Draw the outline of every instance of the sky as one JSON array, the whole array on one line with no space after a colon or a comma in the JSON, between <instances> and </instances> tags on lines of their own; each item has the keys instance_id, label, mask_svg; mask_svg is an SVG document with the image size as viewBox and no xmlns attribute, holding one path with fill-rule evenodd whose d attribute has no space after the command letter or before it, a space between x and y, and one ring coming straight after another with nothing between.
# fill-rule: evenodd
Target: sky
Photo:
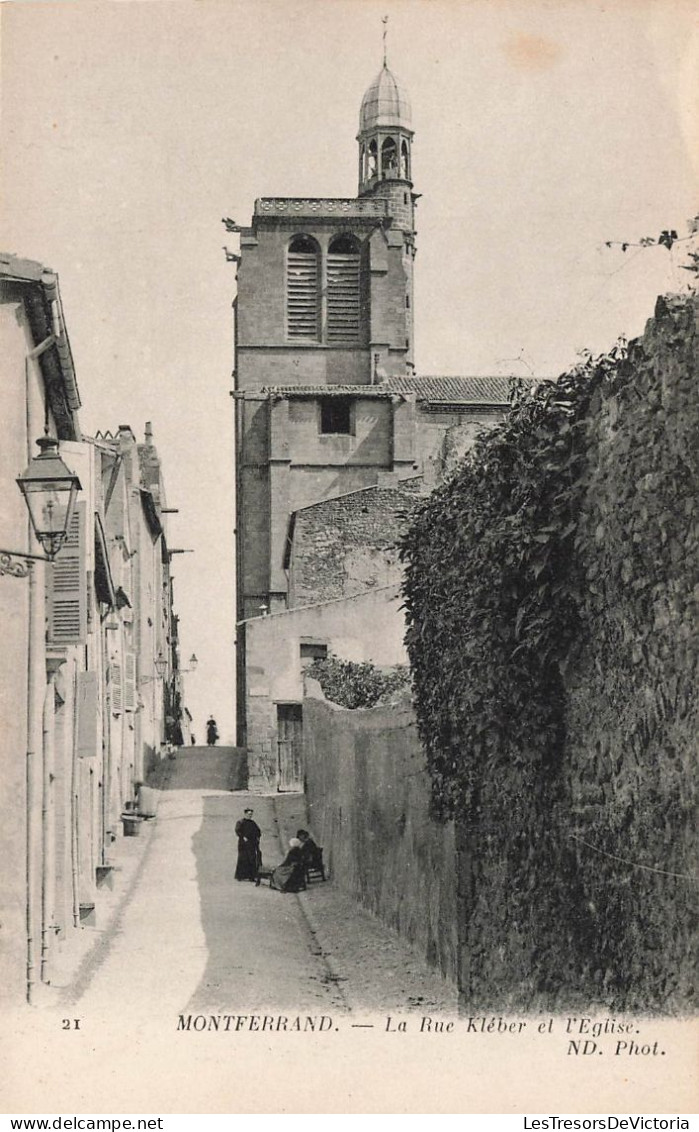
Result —
<instances>
[{"instance_id":1,"label":"sky","mask_svg":"<svg viewBox=\"0 0 699 1132\"><path fill-rule=\"evenodd\" d=\"M232 385L235 273L222 248L237 248L221 217L248 225L257 196L353 196L357 190L356 134L361 97L381 66L381 17L388 13L388 62L410 94L414 120L413 173L419 198L415 299L416 370L425 374L531 373L551 377L574 365L581 350L605 351L620 337L640 334L659 293L684 288L690 276L681 269L682 248L606 248L606 241L635 241L671 228L682 236L699 208L699 10L693 0L527 0L137 0L46 2L8 0L0 5L2 28L2 250L39 261L57 271L83 405L80 424L87 434L129 423L140 438L151 420L167 486L169 546L194 550L173 560L183 662L195 651L199 668L187 677L186 696L200 738L209 712L216 716L223 740L234 737L234 478Z\"/></svg>"}]
</instances>

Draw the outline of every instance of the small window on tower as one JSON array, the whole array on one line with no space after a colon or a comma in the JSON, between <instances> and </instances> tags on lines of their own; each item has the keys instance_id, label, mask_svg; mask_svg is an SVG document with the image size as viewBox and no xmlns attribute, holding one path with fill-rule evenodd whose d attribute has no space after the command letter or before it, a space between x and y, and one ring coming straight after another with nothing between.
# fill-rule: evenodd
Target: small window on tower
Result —
<instances>
[{"instance_id":1,"label":"small window on tower","mask_svg":"<svg viewBox=\"0 0 699 1132\"><path fill-rule=\"evenodd\" d=\"M337 397L330 397L320 400L320 428L321 434L351 434L351 401L345 398Z\"/></svg>"}]
</instances>

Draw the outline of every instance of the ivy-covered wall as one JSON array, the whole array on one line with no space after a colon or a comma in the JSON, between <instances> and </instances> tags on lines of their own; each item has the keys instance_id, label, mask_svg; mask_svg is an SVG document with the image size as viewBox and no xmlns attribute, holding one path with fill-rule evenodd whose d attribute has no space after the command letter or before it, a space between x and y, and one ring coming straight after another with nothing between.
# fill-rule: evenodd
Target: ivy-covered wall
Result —
<instances>
[{"instance_id":1,"label":"ivy-covered wall","mask_svg":"<svg viewBox=\"0 0 699 1132\"><path fill-rule=\"evenodd\" d=\"M609 1009L676 1013L694 1010L697 867L694 828L698 715L696 691L699 581L699 300L678 296L661 299L643 337L523 397L508 419L480 442L455 477L423 505L403 545L408 632L419 726L431 773L433 811L458 819L460 981L464 998L473 1005L551 1009L598 1005Z\"/></svg>"}]
</instances>

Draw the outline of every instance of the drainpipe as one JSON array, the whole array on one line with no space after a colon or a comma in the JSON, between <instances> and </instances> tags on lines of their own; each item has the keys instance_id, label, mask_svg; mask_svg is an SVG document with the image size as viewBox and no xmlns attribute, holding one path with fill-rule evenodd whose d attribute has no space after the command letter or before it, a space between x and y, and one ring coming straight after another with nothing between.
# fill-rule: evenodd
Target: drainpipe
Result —
<instances>
[{"instance_id":1,"label":"drainpipe","mask_svg":"<svg viewBox=\"0 0 699 1132\"><path fill-rule=\"evenodd\" d=\"M71 886L73 927L78 928L80 924L79 895L79 844L78 821L79 816L78 773L78 695L77 664L73 661L71 677L72 701L73 710L72 717L71 785L70 789L71 797L70 811L71 815Z\"/></svg>"},{"instance_id":2,"label":"drainpipe","mask_svg":"<svg viewBox=\"0 0 699 1132\"><path fill-rule=\"evenodd\" d=\"M38 562L29 570L28 605L27 708L26 796L26 933L27 940L26 961L27 1002L32 1003L36 978L37 894L38 848L37 812L38 804L37 757L42 742L43 689L45 674L39 673L38 666L43 664L45 642L44 605L45 574L43 564ZM54 332L25 355L25 409L27 456L28 462L32 459L31 438L32 433L30 364L57 341L58 319L57 312L52 311L54 318ZM44 391L45 417L48 417L48 402ZM29 524L29 546L32 537Z\"/></svg>"},{"instance_id":3,"label":"drainpipe","mask_svg":"<svg viewBox=\"0 0 699 1132\"><path fill-rule=\"evenodd\" d=\"M98 614L101 658L100 673L99 696L101 707L101 768L102 790L101 825L99 843L99 865L104 866L107 860L106 845L107 833L111 826L110 810L111 796L111 778L112 770L110 726L111 722L111 689L108 694L107 681L107 669L109 662L109 652L105 622ZM122 701L124 675L122 666Z\"/></svg>"},{"instance_id":4,"label":"drainpipe","mask_svg":"<svg viewBox=\"0 0 699 1132\"><path fill-rule=\"evenodd\" d=\"M61 661L49 661L49 673L45 693L43 709L43 748L42 825L41 892L42 902L40 979L45 983L50 983L49 957L55 918L55 803L54 791L55 771L55 677Z\"/></svg>"},{"instance_id":5,"label":"drainpipe","mask_svg":"<svg viewBox=\"0 0 699 1132\"><path fill-rule=\"evenodd\" d=\"M128 791L126 784L128 777L127 759L128 717L125 703L120 719L120 750L118 782L119 786L116 815L118 829L118 815L123 811L125 799L133 797L133 789L129 780ZM120 630L121 653L125 672L128 662L130 641L127 637L124 622L120 620ZM138 691L134 657L133 670L133 692L132 717L137 705Z\"/></svg>"},{"instance_id":6,"label":"drainpipe","mask_svg":"<svg viewBox=\"0 0 699 1132\"><path fill-rule=\"evenodd\" d=\"M43 702L42 698L43 682L37 668L43 656L44 636L44 621L43 604L39 598L43 592L44 570L38 562L29 572L29 619L27 709L26 798L26 920L27 942L27 1001L32 1004L36 973L36 941L38 933L38 910L37 875L39 871L38 850L40 831L38 819L39 797L38 768L37 758L41 755Z\"/></svg>"},{"instance_id":7,"label":"drainpipe","mask_svg":"<svg viewBox=\"0 0 699 1132\"><path fill-rule=\"evenodd\" d=\"M57 311L52 303L52 314L54 322L54 332L25 355L25 394L27 451L30 461L32 456L31 441L32 423L30 417L30 363L38 358L53 345L57 343L60 332ZM45 390L44 395L45 417L46 423L48 423L48 401Z\"/></svg>"}]
</instances>

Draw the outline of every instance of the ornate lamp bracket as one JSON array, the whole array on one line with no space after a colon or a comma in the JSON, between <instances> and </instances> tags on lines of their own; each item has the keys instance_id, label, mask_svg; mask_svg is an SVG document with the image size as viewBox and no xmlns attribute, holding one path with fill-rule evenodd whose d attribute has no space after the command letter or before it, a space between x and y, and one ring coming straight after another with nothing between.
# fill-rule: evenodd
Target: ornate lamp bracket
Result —
<instances>
[{"instance_id":1,"label":"ornate lamp bracket","mask_svg":"<svg viewBox=\"0 0 699 1132\"><path fill-rule=\"evenodd\" d=\"M26 578L32 568L33 561L50 561L46 557L22 552L11 551L0 548L0 575L8 575L20 578Z\"/></svg>"}]
</instances>

